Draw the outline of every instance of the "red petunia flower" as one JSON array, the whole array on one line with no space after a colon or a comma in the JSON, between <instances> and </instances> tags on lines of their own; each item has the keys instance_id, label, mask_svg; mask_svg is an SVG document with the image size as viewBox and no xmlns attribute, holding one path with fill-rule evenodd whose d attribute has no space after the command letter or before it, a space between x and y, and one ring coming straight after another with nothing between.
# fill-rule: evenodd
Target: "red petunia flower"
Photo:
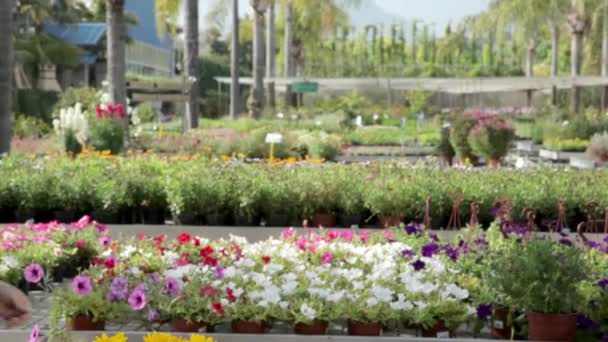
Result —
<instances>
[{"instance_id":1,"label":"red petunia flower","mask_svg":"<svg viewBox=\"0 0 608 342\"><path fill-rule=\"evenodd\" d=\"M208 245L207 246L201 249L200 251L200 255L205 258L208 257L214 253L214 248Z\"/></svg>"},{"instance_id":2,"label":"red petunia flower","mask_svg":"<svg viewBox=\"0 0 608 342\"><path fill-rule=\"evenodd\" d=\"M216 313L220 315L223 315L224 311L223 310L222 304L218 302L219 303L212 303L212 310Z\"/></svg>"},{"instance_id":3,"label":"red petunia flower","mask_svg":"<svg viewBox=\"0 0 608 342\"><path fill-rule=\"evenodd\" d=\"M104 261L104 264L106 268L111 269L115 267L116 265L116 261L114 257L110 257Z\"/></svg>"},{"instance_id":4,"label":"red petunia flower","mask_svg":"<svg viewBox=\"0 0 608 342\"><path fill-rule=\"evenodd\" d=\"M228 299L231 302L236 302L237 298L238 297L234 296L234 291L230 288L226 288L226 291Z\"/></svg>"},{"instance_id":5,"label":"red petunia flower","mask_svg":"<svg viewBox=\"0 0 608 342\"><path fill-rule=\"evenodd\" d=\"M210 286L206 286L208 287L201 288L200 291L200 295L203 297L207 297L214 296L217 294L217 290L214 288Z\"/></svg>"},{"instance_id":6,"label":"red petunia flower","mask_svg":"<svg viewBox=\"0 0 608 342\"><path fill-rule=\"evenodd\" d=\"M262 259L265 264L267 264L271 261L271 257L267 256L263 256Z\"/></svg>"},{"instance_id":7,"label":"red petunia flower","mask_svg":"<svg viewBox=\"0 0 608 342\"><path fill-rule=\"evenodd\" d=\"M205 257L204 261L204 265L208 266L213 267L217 266L218 262L219 261L215 258L211 257Z\"/></svg>"},{"instance_id":8,"label":"red petunia flower","mask_svg":"<svg viewBox=\"0 0 608 342\"><path fill-rule=\"evenodd\" d=\"M146 239L146 237L145 233L138 233L137 236L138 240L142 241Z\"/></svg>"},{"instance_id":9,"label":"red petunia flower","mask_svg":"<svg viewBox=\"0 0 608 342\"><path fill-rule=\"evenodd\" d=\"M200 247L200 239L196 238L194 238L194 245L198 247L199 245Z\"/></svg>"},{"instance_id":10,"label":"red petunia flower","mask_svg":"<svg viewBox=\"0 0 608 342\"><path fill-rule=\"evenodd\" d=\"M75 245L79 249L85 248L86 246L86 241L82 240L78 240Z\"/></svg>"},{"instance_id":11,"label":"red petunia flower","mask_svg":"<svg viewBox=\"0 0 608 342\"><path fill-rule=\"evenodd\" d=\"M179 243L182 245L186 244L190 242L192 238L189 234L185 233L183 233L179 235L178 238Z\"/></svg>"}]
</instances>

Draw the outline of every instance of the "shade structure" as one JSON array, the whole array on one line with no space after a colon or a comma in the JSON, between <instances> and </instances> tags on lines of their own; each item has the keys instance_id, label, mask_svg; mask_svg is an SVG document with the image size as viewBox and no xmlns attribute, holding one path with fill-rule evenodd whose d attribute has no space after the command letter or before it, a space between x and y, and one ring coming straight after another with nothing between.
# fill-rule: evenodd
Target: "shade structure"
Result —
<instances>
[{"instance_id":1,"label":"shade structure","mask_svg":"<svg viewBox=\"0 0 608 342\"><path fill-rule=\"evenodd\" d=\"M281 89L296 82L318 82L320 91L341 91L357 89L362 91L383 89L387 90L421 90L457 94L471 94L497 92L531 91L537 91L550 89L555 86L559 89L568 89L574 87L591 87L608 86L608 78L596 76L584 76L580 77L515 77L461 78L265 78L264 83L273 83ZM228 77L214 77L219 84L230 84L232 80ZM241 77L238 82L242 85L252 85L252 77Z\"/></svg>"}]
</instances>

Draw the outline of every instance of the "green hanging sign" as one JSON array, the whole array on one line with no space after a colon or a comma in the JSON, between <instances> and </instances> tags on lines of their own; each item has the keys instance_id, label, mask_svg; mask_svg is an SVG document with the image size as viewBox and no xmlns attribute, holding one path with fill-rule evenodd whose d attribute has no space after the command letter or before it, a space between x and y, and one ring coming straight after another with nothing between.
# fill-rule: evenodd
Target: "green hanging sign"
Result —
<instances>
[{"instance_id":1,"label":"green hanging sign","mask_svg":"<svg viewBox=\"0 0 608 342\"><path fill-rule=\"evenodd\" d=\"M319 83L315 82L296 82L291 85L291 91L294 93L300 94L307 93L317 93L319 89Z\"/></svg>"}]
</instances>

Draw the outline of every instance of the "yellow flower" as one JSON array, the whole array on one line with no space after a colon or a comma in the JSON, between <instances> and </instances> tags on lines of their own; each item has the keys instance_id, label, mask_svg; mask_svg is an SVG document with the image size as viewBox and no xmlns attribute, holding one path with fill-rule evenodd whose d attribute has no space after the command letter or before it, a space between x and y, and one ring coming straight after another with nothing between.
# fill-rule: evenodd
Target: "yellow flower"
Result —
<instances>
[{"instance_id":1,"label":"yellow flower","mask_svg":"<svg viewBox=\"0 0 608 342\"><path fill-rule=\"evenodd\" d=\"M214 341L212 337L206 337L202 335L192 335L189 342L214 342Z\"/></svg>"},{"instance_id":2,"label":"yellow flower","mask_svg":"<svg viewBox=\"0 0 608 342\"><path fill-rule=\"evenodd\" d=\"M123 334L125 333L120 332L115 335L111 337L110 337L105 334L101 335L103 336L97 337L95 338L94 342L127 342L128 338Z\"/></svg>"}]
</instances>

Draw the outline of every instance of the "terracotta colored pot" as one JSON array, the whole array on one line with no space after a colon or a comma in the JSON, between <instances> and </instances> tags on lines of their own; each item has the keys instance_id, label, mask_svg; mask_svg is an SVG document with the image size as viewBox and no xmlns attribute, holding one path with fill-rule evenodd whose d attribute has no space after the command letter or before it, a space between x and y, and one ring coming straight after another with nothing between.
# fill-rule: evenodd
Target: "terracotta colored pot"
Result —
<instances>
[{"instance_id":1,"label":"terracotta colored pot","mask_svg":"<svg viewBox=\"0 0 608 342\"><path fill-rule=\"evenodd\" d=\"M382 324L378 323L365 323L354 321L348 320L348 334L352 336L379 336L382 334L383 328Z\"/></svg>"},{"instance_id":2,"label":"terracotta colored pot","mask_svg":"<svg viewBox=\"0 0 608 342\"><path fill-rule=\"evenodd\" d=\"M313 225L316 229L318 227L329 228L335 228L337 225L337 218L335 214L315 214L313 217Z\"/></svg>"},{"instance_id":3,"label":"terracotta colored pot","mask_svg":"<svg viewBox=\"0 0 608 342\"><path fill-rule=\"evenodd\" d=\"M445 166L450 167L453 165L453 156L440 156L440 159L441 165Z\"/></svg>"},{"instance_id":4,"label":"terracotta colored pot","mask_svg":"<svg viewBox=\"0 0 608 342\"><path fill-rule=\"evenodd\" d=\"M174 320L171 325L174 332L185 333L195 333L197 332L206 326L206 324L201 322L191 322L181 319L177 319L179 320Z\"/></svg>"},{"instance_id":5,"label":"terracotta colored pot","mask_svg":"<svg viewBox=\"0 0 608 342\"><path fill-rule=\"evenodd\" d=\"M422 332L422 336L424 337L441 338L449 338L454 337L454 332L447 328L444 321L438 321L435 325L427 329L423 329Z\"/></svg>"},{"instance_id":6,"label":"terracotta colored pot","mask_svg":"<svg viewBox=\"0 0 608 342\"><path fill-rule=\"evenodd\" d=\"M236 320L231 322L232 331L233 333L248 334L266 334L266 322L260 321L244 321Z\"/></svg>"},{"instance_id":7,"label":"terracotta colored pot","mask_svg":"<svg viewBox=\"0 0 608 342\"><path fill-rule=\"evenodd\" d=\"M498 339L506 340L510 339L511 335L511 328L508 323L509 317L509 309L504 307L499 307L494 310L492 321L492 336Z\"/></svg>"},{"instance_id":8,"label":"terracotta colored pot","mask_svg":"<svg viewBox=\"0 0 608 342\"><path fill-rule=\"evenodd\" d=\"M88 316L79 315L69 320L68 329L72 331L101 331L105 330L105 321L101 321L94 322L92 318Z\"/></svg>"},{"instance_id":9,"label":"terracotta colored pot","mask_svg":"<svg viewBox=\"0 0 608 342\"><path fill-rule=\"evenodd\" d=\"M554 314L532 313L528 313L529 335L529 340L538 341L570 341L574 342L576 338L576 334L577 316L574 314Z\"/></svg>"},{"instance_id":10,"label":"terracotta colored pot","mask_svg":"<svg viewBox=\"0 0 608 342\"><path fill-rule=\"evenodd\" d=\"M499 167L500 165L500 161L498 160L490 159L487 164L488 168L490 168L494 169Z\"/></svg>"},{"instance_id":11,"label":"terracotta colored pot","mask_svg":"<svg viewBox=\"0 0 608 342\"><path fill-rule=\"evenodd\" d=\"M294 330L295 334L304 335L326 335L328 327L328 322L324 321L315 320L310 324L298 323L294 326Z\"/></svg>"},{"instance_id":12,"label":"terracotta colored pot","mask_svg":"<svg viewBox=\"0 0 608 342\"><path fill-rule=\"evenodd\" d=\"M397 216L379 216L379 226L382 228L387 228L399 226L401 223L401 217Z\"/></svg>"}]
</instances>

